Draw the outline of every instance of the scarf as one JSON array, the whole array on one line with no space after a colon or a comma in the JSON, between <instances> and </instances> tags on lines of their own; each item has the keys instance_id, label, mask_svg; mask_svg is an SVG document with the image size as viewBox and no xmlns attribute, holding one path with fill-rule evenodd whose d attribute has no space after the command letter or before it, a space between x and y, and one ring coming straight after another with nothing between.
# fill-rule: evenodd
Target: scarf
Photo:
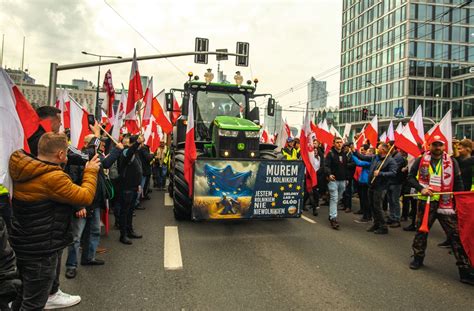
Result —
<instances>
[{"instance_id":1,"label":"scarf","mask_svg":"<svg viewBox=\"0 0 474 311\"><path fill-rule=\"evenodd\" d=\"M453 192L454 176L454 167L453 162L451 158L447 153L443 153L441 165L441 169L440 173L441 177L441 188L440 192ZM420 184L424 187L428 187L430 184L430 180L431 152L427 151L422 157L420 163L418 174L418 180ZM439 214L443 214L447 215L451 214L455 214L453 207L452 194L445 194L443 195L439 195L439 206L437 211Z\"/></svg>"}]
</instances>

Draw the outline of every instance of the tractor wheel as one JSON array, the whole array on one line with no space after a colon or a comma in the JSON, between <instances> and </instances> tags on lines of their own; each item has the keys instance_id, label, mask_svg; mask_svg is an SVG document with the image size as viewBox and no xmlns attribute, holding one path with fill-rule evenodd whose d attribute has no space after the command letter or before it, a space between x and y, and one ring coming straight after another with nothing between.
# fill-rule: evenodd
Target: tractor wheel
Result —
<instances>
[{"instance_id":1,"label":"tractor wheel","mask_svg":"<svg viewBox=\"0 0 474 311\"><path fill-rule=\"evenodd\" d=\"M184 151L177 151L175 155L173 181L173 196L174 206L173 210L175 219L180 221L183 220L191 220L192 202L192 198L188 196L189 191L189 187L184 177Z\"/></svg>"}]
</instances>

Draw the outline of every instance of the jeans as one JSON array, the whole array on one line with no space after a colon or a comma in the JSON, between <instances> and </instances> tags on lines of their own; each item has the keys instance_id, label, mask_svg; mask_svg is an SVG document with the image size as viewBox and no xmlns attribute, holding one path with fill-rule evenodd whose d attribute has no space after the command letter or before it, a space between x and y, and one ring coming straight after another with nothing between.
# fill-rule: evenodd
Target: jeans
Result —
<instances>
[{"instance_id":1,"label":"jeans","mask_svg":"<svg viewBox=\"0 0 474 311\"><path fill-rule=\"evenodd\" d=\"M161 187L165 187L166 185L167 165L161 165L163 166L159 167L159 174L157 179L158 181L158 186Z\"/></svg>"},{"instance_id":2,"label":"jeans","mask_svg":"<svg viewBox=\"0 0 474 311\"><path fill-rule=\"evenodd\" d=\"M87 218L79 218L73 217L72 224L73 244L68 247L68 256L66 262L66 267L69 269L76 269L78 264L77 261L81 241L81 237L84 231L86 224Z\"/></svg>"},{"instance_id":3,"label":"jeans","mask_svg":"<svg viewBox=\"0 0 474 311\"><path fill-rule=\"evenodd\" d=\"M389 219L393 221L398 222L400 221L400 215L401 211L400 202L400 198L401 194L402 186L401 184L398 184L394 185L390 185L388 189L387 195L389 207Z\"/></svg>"},{"instance_id":4,"label":"jeans","mask_svg":"<svg viewBox=\"0 0 474 311\"><path fill-rule=\"evenodd\" d=\"M120 222L120 229L122 237L126 237L129 232L133 231L133 223L132 225L133 218L134 204L136 200L137 192L136 190L124 190L121 194L121 199Z\"/></svg>"},{"instance_id":5,"label":"jeans","mask_svg":"<svg viewBox=\"0 0 474 311\"><path fill-rule=\"evenodd\" d=\"M345 189L345 185L346 181L344 180L339 181L335 180L337 181L330 181L328 184L328 188L330 196L329 211L329 219L333 219L337 218L337 205L339 200L341 199Z\"/></svg>"},{"instance_id":6,"label":"jeans","mask_svg":"<svg viewBox=\"0 0 474 311\"><path fill-rule=\"evenodd\" d=\"M137 196L135 201L135 205L139 205L140 203L140 199L146 195L145 191L146 177L147 176L142 176L141 183L140 182L141 191L139 191L137 192Z\"/></svg>"},{"instance_id":7,"label":"jeans","mask_svg":"<svg viewBox=\"0 0 474 311\"><path fill-rule=\"evenodd\" d=\"M369 203L372 209L372 213L374 221L374 226L377 228L385 228L386 226L384 217L383 206L383 201L387 191L386 190L382 190L374 189L369 188L368 193Z\"/></svg>"},{"instance_id":8,"label":"jeans","mask_svg":"<svg viewBox=\"0 0 474 311\"><path fill-rule=\"evenodd\" d=\"M92 217L87 220L89 222L88 239L89 243L88 244L88 251L86 260L89 261L94 260L95 258L97 248L100 242L101 224L101 208L97 206L94 210Z\"/></svg>"},{"instance_id":9,"label":"jeans","mask_svg":"<svg viewBox=\"0 0 474 311\"><path fill-rule=\"evenodd\" d=\"M12 306L12 310L43 310L50 294L53 293L57 276L57 272L58 260L60 260L59 252L48 255L17 258L17 264L22 282L22 286L21 295L17 295L17 298Z\"/></svg>"}]
</instances>

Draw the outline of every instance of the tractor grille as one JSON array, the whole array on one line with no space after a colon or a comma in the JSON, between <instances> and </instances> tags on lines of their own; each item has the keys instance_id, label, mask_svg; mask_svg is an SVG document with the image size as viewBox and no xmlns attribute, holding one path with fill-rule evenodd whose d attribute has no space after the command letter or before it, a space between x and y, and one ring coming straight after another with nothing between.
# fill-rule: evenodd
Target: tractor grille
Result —
<instances>
[{"instance_id":1,"label":"tractor grille","mask_svg":"<svg viewBox=\"0 0 474 311\"><path fill-rule=\"evenodd\" d=\"M254 152L256 156L258 156L259 144L259 138L246 138L245 134L242 130L236 138L230 137L219 137L219 151L221 158L224 151L228 151L230 153L229 158L251 158L251 152ZM240 151L237 147L239 143L245 143L245 149Z\"/></svg>"}]
</instances>

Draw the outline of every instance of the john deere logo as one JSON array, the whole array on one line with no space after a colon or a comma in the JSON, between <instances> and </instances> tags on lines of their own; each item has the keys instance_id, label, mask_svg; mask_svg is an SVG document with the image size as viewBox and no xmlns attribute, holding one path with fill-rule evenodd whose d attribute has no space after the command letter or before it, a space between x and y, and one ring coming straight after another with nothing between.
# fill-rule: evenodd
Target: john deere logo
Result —
<instances>
[{"instance_id":1,"label":"john deere logo","mask_svg":"<svg viewBox=\"0 0 474 311\"><path fill-rule=\"evenodd\" d=\"M245 144L243 143L238 143L237 148L240 152L241 151L245 149Z\"/></svg>"}]
</instances>

